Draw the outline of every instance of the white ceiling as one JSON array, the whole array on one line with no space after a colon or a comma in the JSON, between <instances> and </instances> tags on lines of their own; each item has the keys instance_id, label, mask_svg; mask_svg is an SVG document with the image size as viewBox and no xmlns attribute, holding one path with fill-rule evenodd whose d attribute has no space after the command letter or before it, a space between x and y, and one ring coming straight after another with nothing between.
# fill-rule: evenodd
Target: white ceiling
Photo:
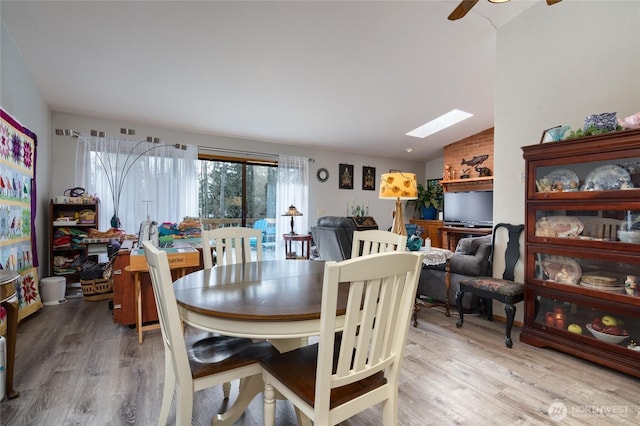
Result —
<instances>
[{"instance_id":1,"label":"white ceiling","mask_svg":"<svg viewBox=\"0 0 640 426\"><path fill-rule=\"evenodd\" d=\"M22 54L34 81L52 110L188 131L226 135L288 144L321 146L330 149L390 158L424 160L441 156L441 147L493 126L496 29L541 0L494 4L481 0L464 19L452 22L446 19L458 1L356 1L158 2L83 1L73 2L1 0L0 16ZM420 140L404 134L455 107L471 113L475 116L452 128Z\"/></svg>"}]
</instances>

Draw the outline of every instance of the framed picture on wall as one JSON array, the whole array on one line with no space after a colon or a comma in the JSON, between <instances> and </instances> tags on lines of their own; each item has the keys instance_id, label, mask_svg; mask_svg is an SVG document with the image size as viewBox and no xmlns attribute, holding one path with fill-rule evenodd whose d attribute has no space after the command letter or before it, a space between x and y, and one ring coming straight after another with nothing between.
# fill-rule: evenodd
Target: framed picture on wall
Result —
<instances>
[{"instance_id":1,"label":"framed picture on wall","mask_svg":"<svg viewBox=\"0 0 640 426\"><path fill-rule=\"evenodd\" d=\"M347 164L339 164L339 174L338 172L339 189L353 189L353 180L354 166Z\"/></svg>"},{"instance_id":2,"label":"framed picture on wall","mask_svg":"<svg viewBox=\"0 0 640 426\"><path fill-rule=\"evenodd\" d=\"M442 179L427 179L427 192L435 202L436 209L440 210L443 206L443 189L441 183Z\"/></svg>"},{"instance_id":3,"label":"framed picture on wall","mask_svg":"<svg viewBox=\"0 0 640 426\"><path fill-rule=\"evenodd\" d=\"M376 171L375 167L363 166L362 179L362 190L370 190L375 191Z\"/></svg>"}]
</instances>

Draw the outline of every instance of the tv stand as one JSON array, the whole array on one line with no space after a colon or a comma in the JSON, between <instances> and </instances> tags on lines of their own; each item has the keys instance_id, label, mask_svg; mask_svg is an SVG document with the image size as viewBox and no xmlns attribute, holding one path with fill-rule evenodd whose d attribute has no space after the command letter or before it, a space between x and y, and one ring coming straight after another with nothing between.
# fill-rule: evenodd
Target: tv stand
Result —
<instances>
[{"instance_id":1,"label":"tv stand","mask_svg":"<svg viewBox=\"0 0 640 426\"><path fill-rule=\"evenodd\" d=\"M462 226L444 226L440 228L442 239L442 247L455 252L459 239L469 236L482 236L492 234L492 228L485 228L475 227L471 228Z\"/></svg>"}]
</instances>

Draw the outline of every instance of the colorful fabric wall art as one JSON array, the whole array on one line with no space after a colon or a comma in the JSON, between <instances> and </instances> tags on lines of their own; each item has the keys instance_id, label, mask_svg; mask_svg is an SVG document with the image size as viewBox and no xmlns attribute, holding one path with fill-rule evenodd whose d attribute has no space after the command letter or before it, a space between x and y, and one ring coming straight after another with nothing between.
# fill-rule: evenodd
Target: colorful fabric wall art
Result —
<instances>
[{"instance_id":1,"label":"colorful fabric wall art","mask_svg":"<svg viewBox=\"0 0 640 426\"><path fill-rule=\"evenodd\" d=\"M35 171L37 139L35 135L0 107L0 269L12 270L21 274L16 283L16 291L19 303L19 321L42 307L38 285L37 268L37 254L33 221L35 214ZM0 331L5 329L6 312L0 307Z\"/></svg>"}]
</instances>

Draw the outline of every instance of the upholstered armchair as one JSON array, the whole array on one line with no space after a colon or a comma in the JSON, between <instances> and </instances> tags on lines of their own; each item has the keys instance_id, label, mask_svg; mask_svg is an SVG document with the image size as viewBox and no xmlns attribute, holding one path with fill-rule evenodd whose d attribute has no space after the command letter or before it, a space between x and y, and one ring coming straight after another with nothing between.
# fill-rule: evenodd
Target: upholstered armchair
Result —
<instances>
[{"instance_id":1,"label":"upholstered armchair","mask_svg":"<svg viewBox=\"0 0 640 426\"><path fill-rule=\"evenodd\" d=\"M356 229L356 225L352 218L335 216L325 216L317 219L316 226L311 227L312 237L319 254L321 260L329 260L340 261L351 258L351 254L353 237L353 233Z\"/></svg>"},{"instance_id":2,"label":"upholstered armchair","mask_svg":"<svg viewBox=\"0 0 640 426\"><path fill-rule=\"evenodd\" d=\"M488 236L462 238L459 242L455 252L450 260L450 282L449 301L453 302L461 280L467 279L471 277L484 276L489 273L489 260L491 252L492 236ZM426 297L435 301L444 302L446 298L445 275L445 264L426 266L422 268L418 289L418 296ZM463 307L470 310L475 304L475 297L468 293L463 300Z\"/></svg>"}]
</instances>

